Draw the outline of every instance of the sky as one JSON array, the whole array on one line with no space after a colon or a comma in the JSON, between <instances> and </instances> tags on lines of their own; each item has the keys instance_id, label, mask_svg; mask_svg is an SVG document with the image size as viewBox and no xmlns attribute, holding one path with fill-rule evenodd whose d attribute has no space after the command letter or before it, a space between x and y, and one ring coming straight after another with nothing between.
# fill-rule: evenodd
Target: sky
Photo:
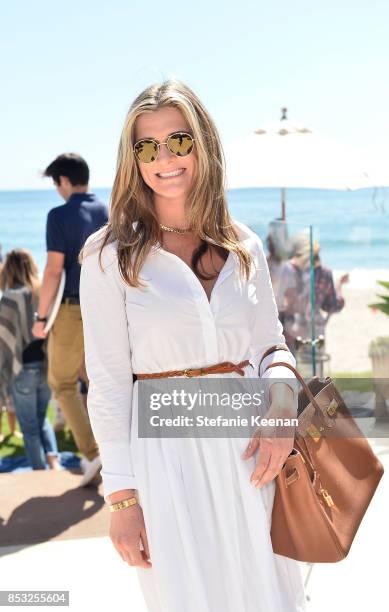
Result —
<instances>
[{"instance_id":1,"label":"sky","mask_svg":"<svg viewBox=\"0 0 389 612\"><path fill-rule=\"evenodd\" d=\"M50 180L41 178L40 173L60 152L73 151L84 156L91 168L91 185L109 187L113 180L119 136L127 110L135 96L150 84L171 77L182 79L197 93L213 117L225 145L271 120L278 120L281 106L288 106L290 118L350 145L371 158L389 161L389 2L385 0L272 0L207 0L168 2L161 0L69 0L59 3L43 0L0 0L0 190L51 188Z\"/></svg>"}]
</instances>

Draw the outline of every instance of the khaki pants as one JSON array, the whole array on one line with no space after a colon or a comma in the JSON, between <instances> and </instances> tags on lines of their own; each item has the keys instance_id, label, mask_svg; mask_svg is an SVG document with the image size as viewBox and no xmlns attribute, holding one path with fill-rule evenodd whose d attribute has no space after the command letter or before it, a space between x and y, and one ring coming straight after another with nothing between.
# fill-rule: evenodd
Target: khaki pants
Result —
<instances>
[{"instance_id":1,"label":"khaki pants","mask_svg":"<svg viewBox=\"0 0 389 612\"><path fill-rule=\"evenodd\" d=\"M80 369L86 382L88 382L85 366L84 354L83 331L80 306L76 304L61 304L59 311L49 335L48 344L48 383L58 402L65 418L72 432L76 445L82 454L90 461L99 454L98 446L94 438L89 419L83 404L78 388L78 381Z\"/></svg>"}]
</instances>

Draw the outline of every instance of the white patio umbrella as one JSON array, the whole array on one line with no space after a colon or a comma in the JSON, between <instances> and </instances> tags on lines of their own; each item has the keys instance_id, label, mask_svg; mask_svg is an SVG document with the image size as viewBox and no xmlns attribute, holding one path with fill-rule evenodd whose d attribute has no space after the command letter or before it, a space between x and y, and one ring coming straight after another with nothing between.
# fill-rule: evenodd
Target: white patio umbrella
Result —
<instances>
[{"instance_id":1,"label":"white patio umbrella","mask_svg":"<svg viewBox=\"0 0 389 612\"><path fill-rule=\"evenodd\" d=\"M282 219L285 219L285 197L287 188L314 188L350 190L374 186L363 161L354 149L287 119L287 109L283 107L281 120L276 123L270 123L225 147L227 174L227 185L228 189L239 188L259 188L264 187L281 188Z\"/></svg>"}]
</instances>

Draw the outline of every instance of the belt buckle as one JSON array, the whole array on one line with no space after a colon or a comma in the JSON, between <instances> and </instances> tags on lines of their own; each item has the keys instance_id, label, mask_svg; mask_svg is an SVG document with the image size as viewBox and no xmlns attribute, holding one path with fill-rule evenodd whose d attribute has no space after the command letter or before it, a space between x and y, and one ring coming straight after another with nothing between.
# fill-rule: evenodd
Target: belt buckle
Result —
<instances>
[{"instance_id":1,"label":"belt buckle","mask_svg":"<svg viewBox=\"0 0 389 612\"><path fill-rule=\"evenodd\" d=\"M186 377L192 377L192 374L189 372L193 372L193 369L184 369L183 371L183 375Z\"/></svg>"}]
</instances>

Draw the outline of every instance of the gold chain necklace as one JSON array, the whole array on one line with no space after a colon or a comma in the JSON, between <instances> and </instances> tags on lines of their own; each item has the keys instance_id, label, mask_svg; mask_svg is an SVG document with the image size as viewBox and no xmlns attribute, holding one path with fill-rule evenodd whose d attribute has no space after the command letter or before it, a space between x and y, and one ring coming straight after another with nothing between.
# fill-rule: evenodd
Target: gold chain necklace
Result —
<instances>
[{"instance_id":1,"label":"gold chain necklace","mask_svg":"<svg viewBox=\"0 0 389 612\"><path fill-rule=\"evenodd\" d=\"M175 228L163 225L164 224L160 224L160 228L165 231L181 234L183 234L188 233L192 231L190 228L186 229Z\"/></svg>"}]
</instances>

